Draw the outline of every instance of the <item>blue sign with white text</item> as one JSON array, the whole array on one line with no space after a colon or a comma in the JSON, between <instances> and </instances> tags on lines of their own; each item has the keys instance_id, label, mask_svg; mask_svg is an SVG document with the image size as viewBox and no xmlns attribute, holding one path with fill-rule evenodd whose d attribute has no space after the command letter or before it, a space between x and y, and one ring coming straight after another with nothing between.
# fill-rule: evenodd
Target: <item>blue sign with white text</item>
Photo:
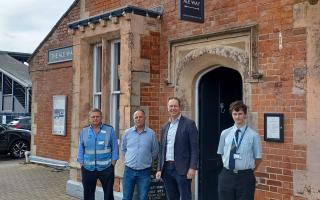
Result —
<instances>
[{"instance_id":1,"label":"blue sign with white text","mask_svg":"<svg viewBox=\"0 0 320 200\"><path fill-rule=\"evenodd\" d=\"M190 21L202 23L204 22L204 0L179 0L179 15L180 19L188 21Z\"/></svg>"},{"instance_id":2,"label":"blue sign with white text","mask_svg":"<svg viewBox=\"0 0 320 200\"><path fill-rule=\"evenodd\" d=\"M57 49L50 49L48 52L48 64L58 63L62 62L71 61L72 59L72 46L68 46L70 47L66 47Z\"/></svg>"}]
</instances>

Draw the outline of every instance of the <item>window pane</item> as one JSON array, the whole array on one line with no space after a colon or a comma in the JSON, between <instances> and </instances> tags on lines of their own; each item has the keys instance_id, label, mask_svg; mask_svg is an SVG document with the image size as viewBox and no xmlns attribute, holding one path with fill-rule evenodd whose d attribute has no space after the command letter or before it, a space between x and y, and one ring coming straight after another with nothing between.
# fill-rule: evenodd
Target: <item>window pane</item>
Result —
<instances>
[{"instance_id":1,"label":"window pane","mask_svg":"<svg viewBox=\"0 0 320 200\"><path fill-rule=\"evenodd\" d=\"M101 44L98 44L94 46L93 55L93 107L101 109L101 92L102 74L102 48Z\"/></svg>"},{"instance_id":2,"label":"window pane","mask_svg":"<svg viewBox=\"0 0 320 200\"><path fill-rule=\"evenodd\" d=\"M111 124L114 128L117 134L119 133L119 111L120 91L120 81L118 73L118 67L120 63L120 42L118 41L114 41L112 42L111 43L111 63L110 70L111 74L110 87L111 94L110 99L110 122Z\"/></svg>"},{"instance_id":3,"label":"window pane","mask_svg":"<svg viewBox=\"0 0 320 200\"><path fill-rule=\"evenodd\" d=\"M116 68L116 72L115 76L116 74L116 80L117 78L116 83L115 91L116 89L116 91L120 91L120 81L118 72L118 68L120 64L120 42L118 42L117 44L116 42L116 47L114 47L118 50L116 50L117 54L116 55L117 59L115 60L117 60L115 68Z\"/></svg>"},{"instance_id":4,"label":"window pane","mask_svg":"<svg viewBox=\"0 0 320 200\"><path fill-rule=\"evenodd\" d=\"M94 108L98 108L101 109L101 95L95 95L94 98Z\"/></svg>"},{"instance_id":5,"label":"window pane","mask_svg":"<svg viewBox=\"0 0 320 200\"><path fill-rule=\"evenodd\" d=\"M102 76L101 72L102 58L102 50L101 46L96 46L95 50L95 54L94 59L95 57L95 67L94 65L95 71L95 92L101 92L101 74Z\"/></svg>"},{"instance_id":6,"label":"window pane","mask_svg":"<svg viewBox=\"0 0 320 200\"><path fill-rule=\"evenodd\" d=\"M25 88L21 85L18 83L14 81L14 88L13 90L15 99L16 99L23 108L25 107Z\"/></svg>"},{"instance_id":7,"label":"window pane","mask_svg":"<svg viewBox=\"0 0 320 200\"><path fill-rule=\"evenodd\" d=\"M3 106L3 110L6 111L12 111L13 107L12 95L6 95L8 96L3 96L3 103L2 101L3 105L1 106Z\"/></svg>"},{"instance_id":8,"label":"window pane","mask_svg":"<svg viewBox=\"0 0 320 200\"><path fill-rule=\"evenodd\" d=\"M12 79L5 75L3 75L4 80L2 81L4 82L3 85L3 93L4 95L8 94L12 94Z\"/></svg>"}]
</instances>

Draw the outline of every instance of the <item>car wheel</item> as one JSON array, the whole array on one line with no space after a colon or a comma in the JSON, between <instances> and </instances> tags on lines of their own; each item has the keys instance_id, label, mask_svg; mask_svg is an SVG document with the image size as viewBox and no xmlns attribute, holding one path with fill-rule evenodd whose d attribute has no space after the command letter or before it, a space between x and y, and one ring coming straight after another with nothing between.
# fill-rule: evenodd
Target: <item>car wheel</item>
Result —
<instances>
[{"instance_id":1,"label":"car wheel","mask_svg":"<svg viewBox=\"0 0 320 200\"><path fill-rule=\"evenodd\" d=\"M23 158L25 155L25 151L28 151L30 149L29 145L26 141L20 140L16 141L12 144L12 145L10 149L10 154L12 158Z\"/></svg>"}]
</instances>

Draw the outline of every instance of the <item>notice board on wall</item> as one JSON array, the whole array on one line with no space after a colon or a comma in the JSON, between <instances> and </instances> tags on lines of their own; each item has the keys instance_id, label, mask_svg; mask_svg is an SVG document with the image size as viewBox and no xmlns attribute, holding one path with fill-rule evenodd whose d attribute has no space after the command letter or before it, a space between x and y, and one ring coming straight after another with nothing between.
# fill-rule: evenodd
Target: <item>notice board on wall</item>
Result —
<instances>
[{"instance_id":1,"label":"notice board on wall","mask_svg":"<svg viewBox=\"0 0 320 200\"><path fill-rule=\"evenodd\" d=\"M67 96L63 95L57 95L53 96L53 108L52 127L52 134L54 135L58 135L65 136L66 134L66 108Z\"/></svg>"}]
</instances>

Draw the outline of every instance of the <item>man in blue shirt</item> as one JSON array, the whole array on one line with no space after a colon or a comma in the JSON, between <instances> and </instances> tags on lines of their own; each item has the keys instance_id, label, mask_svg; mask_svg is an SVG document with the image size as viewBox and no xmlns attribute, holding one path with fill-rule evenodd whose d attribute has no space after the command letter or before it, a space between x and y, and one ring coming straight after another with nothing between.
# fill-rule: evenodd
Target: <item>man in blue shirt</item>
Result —
<instances>
[{"instance_id":1,"label":"man in blue shirt","mask_svg":"<svg viewBox=\"0 0 320 200\"><path fill-rule=\"evenodd\" d=\"M153 130L149 128L145 125L145 112L140 109L133 113L134 126L126 130L123 136L122 141L122 151L124 155L125 161L125 167L123 179L123 200L132 200L133 194L136 183L138 187L138 200L148 200L148 193L150 184L150 180L152 160L156 159L158 154L158 142L155 134Z\"/></svg>"},{"instance_id":2,"label":"man in blue shirt","mask_svg":"<svg viewBox=\"0 0 320 200\"><path fill-rule=\"evenodd\" d=\"M104 200L113 200L114 198L113 194L114 174L114 167L119 157L118 148L118 144L116 136L113 127L102 123L102 113L100 109L92 109L89 113L89 120L90 124L81 130L79 139L78 156L77 161L81 164L81 169L82 181L84 193L84 200L95 200L95 192L97 179L99 179L101 183L104 193Z\"/></svg>"},{"instance_id":3,"label":"man in blue shirt","mask_svg":"<svg viewBox=\"0 0 320 200\"><path fill-rule=\"evenodd\" d=\"M231 102L229 110L235 123L234 126L231 127L222 131L217 153L221 154L224 167L218 178L218 191L220 200L254 200L255 187L256 181L254 174L254 170L258 167L261 162L262 154L262 150L259 133L258 134L246 124L247 106L241 101L236 101L232 103Z\"/></svg>"}]
</instances>

